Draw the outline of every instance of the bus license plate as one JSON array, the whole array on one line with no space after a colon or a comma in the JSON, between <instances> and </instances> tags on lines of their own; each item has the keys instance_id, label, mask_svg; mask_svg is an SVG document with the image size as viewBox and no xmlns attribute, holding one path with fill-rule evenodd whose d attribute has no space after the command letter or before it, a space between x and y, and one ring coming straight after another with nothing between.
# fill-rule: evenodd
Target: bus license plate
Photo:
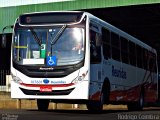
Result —
<instances>
[{"instance_id":1,"label":"bus license plate","mask_svg":"<svg viewBox=\"0 0 160 120\"><path fill-rule=\"evenodd\" d=\"M40 92L52 92L52 87L50 86L41 86L40 88Z\"/></svg>"}]
</instances>

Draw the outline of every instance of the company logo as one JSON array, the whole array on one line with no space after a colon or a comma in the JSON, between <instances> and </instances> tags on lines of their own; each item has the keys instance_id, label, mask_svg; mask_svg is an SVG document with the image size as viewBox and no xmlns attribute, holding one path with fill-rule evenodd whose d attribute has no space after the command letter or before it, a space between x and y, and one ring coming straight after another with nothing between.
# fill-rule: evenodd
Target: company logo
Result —
<instances>
[{"instance_id":1,"label":"company logo","mask_svg":"<svg viewBox=\"0 0 160 120\"><path fill-rule=\"evenodd\" d=\"M48 79L44 79L43 82L43 83L48 84L49 82L49 80Z\"/></svg>"},{"instance_id":2,"label":"company logo","mask_svg":"<svg viewBox=\"0 0 160 120\"><path fill-rule=\"evenodd\" d=\"M127 78L127 74L126 71L123 70L123 68L118 69L113 66L112 67L112 76L120 78L125 79Z\"/></svg>"},{"instance_id":3,"label":"company logo","mask_svg":"<svg viewBox=\"0 0 160 120\"><path fill-rule=\"evenodd\" d=\"M58 81L51 81L51 84L65 84L66 82L67 81L60 80Z\"/></svg>"}]
</instances>

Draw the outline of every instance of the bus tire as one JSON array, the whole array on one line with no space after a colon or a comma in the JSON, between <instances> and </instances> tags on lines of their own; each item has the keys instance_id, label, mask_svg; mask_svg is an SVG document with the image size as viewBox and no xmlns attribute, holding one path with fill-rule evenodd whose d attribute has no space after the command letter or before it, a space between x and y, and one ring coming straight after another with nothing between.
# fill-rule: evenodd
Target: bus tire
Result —
<instances>
[{"instance_id":1,"label":"bus tire","mask_svg":"<svg viewBox=\"0 0 160 120\"><path fill-rule=\"evenodd\" d=\"M144 92L142 91L140 95L140 97L138 101L133 103L130 103L126 106L128 106L128 110L130 111L137 110L143 110L144 104Z\"/></svg>"},{"instance_id":2,"label":"bus tire","mask_svg":"<svg viewBox=\"0 0 160 120\"><path fill-rule=\"evenodd\" d=\"M49 100L47 99L37 99L37 106L39 111L47 111L48 109L49 104Z\"/></svg>"},{"instance_id":3,"label":"bus tire","mask_svg":"<svg viewBox=\"0 0 160 120\"><path fill-rule=\"evenodd\" d=\"M106 78L103 85L102 90L104 99L104 103L107 104L109 103L110 89L110 84L108 78Z\"/></svg>"},{"instance_id":4,"label":"bus tire","mask_svg":"<svg viewBox=\"0 0 160 120\"><path fill-rule=\"evenodd\" d=\"M103 103L102 103L99 101L89 101L86 106L88 107L86 108L90 111L95 112L99 112L103 110Z\"/></svg>"},{"instance_id":5,"label":"bus tire","mask_svg":"<svg viewBox=\"0 0 160 120\"><path fill-rule=\"evenodd\" d=\"M96 101L89 101L86 105L88 110L94 112L101 112L103 110L104 96L103 92L102 91L100 98L100 100Z\"/></svg>"},{"instance_id":6,"label":"bus tire","mask_svg":"<svg viewBox=\"0 0 160 120\"><path fill-rule=\"evenodd\" d=\"M98 101L89 101L91 102L87 103L87 105L86 105L88 110L91 111L99 111L99 112L103 110L103 105L104 103L108 103L109 101L110 90L110 86L108 78L106 78L103 84L101 93L100 98L100 100Z\"/></svg>"}]
</instances>

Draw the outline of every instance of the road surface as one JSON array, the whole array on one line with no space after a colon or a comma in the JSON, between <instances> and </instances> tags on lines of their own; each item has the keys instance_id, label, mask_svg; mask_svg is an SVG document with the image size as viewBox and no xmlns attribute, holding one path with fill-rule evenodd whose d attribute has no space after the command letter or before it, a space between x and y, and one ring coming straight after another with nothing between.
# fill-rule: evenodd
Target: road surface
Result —
<instances>
[{"instance_id":1,"label":"road surface","mask_svg":"<svg viewBox=\"0 0 160 120\"><path fill-rule=\"evenodd\" d=\"M86 110L49 110L44 112L36 110L20 110L14 109L10 110L6 109L1 109L0 112L0 119L3 120L160 120L160 108L146 108L142 111L137 111L119 110L105 110L100 113L93 113Z\"/></svg>"}]
</instances>

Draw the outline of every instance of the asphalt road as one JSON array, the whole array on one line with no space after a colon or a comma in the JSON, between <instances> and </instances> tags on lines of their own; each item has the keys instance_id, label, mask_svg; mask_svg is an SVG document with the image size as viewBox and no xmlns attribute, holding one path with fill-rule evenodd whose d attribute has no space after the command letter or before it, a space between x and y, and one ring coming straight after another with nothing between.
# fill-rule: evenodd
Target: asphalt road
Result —
<instances>
[{"instance_id":1,"label":"asphalt road","mask_svg":"<svg viewBox=\"0 0 160 120\"><path fill-rule=\"evenodd\" d=\"M131 111L133 112L126 110L105 110L100 113L92 113L86 110L51 110L44 112L36 110L7 110L1 109L0 112L0 120L160 120L160 108L146 108L142 111Z\"/></svg>"}]
</instances>

